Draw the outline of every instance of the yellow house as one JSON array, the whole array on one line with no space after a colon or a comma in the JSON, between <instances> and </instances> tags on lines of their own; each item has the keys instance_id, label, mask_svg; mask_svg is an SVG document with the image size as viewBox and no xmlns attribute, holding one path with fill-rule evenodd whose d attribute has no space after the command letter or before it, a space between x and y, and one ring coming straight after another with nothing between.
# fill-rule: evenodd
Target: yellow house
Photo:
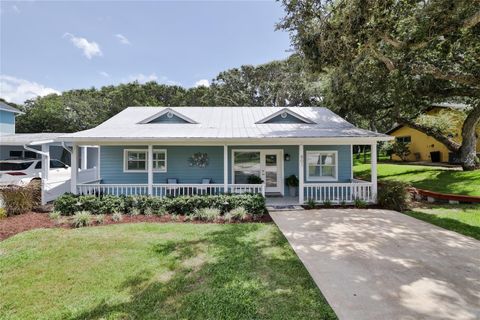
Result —
<instances>
[{"instance_id":1,"label":"yellow house","mask_svg":"<svg viewBox=\"0 0 480 320\"><path fill-rule=\"evenodd\" d=\"M456 157L446 146L435 139L415 129L401 125L393 128L386 133L393 136L398 141L409 143L410 154L407 158L408 161L450 162L457 162ZM429 115L437 115L442 112L447 112L453 115L457 114L461 114L466 105L460 104L437 104L432 106L432 108L425 113ZM462 123L459 121L453 125L456 129L451 132L450 137L457 142L461 142L461 129ZM392 160L397 161L403 160L398 156L394 154L392 156ZM477 151L480 151L480 139L477 133Z\"/></svg>"}]
</instances>

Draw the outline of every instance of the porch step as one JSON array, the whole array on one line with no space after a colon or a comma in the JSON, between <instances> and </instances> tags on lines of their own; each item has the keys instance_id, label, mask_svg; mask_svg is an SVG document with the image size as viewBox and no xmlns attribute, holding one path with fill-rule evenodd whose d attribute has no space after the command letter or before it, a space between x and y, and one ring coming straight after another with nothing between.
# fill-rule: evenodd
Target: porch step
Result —
<instances>
[{"instance_id":1,"label":"porch step","mask_svg":"<svg viewBox=\"0 0 480 320\"><path fill-rule=\"evenodd\" d=\"M279 192L266 192L265 195L265 197L269 197L274 198L283 197L281 193Z\"/></svg>"},{"instance_id":2,"label":"porch step","mask_svg":"<svg viewBox=\"0 0 480 320\"><path fill-rule=\"evenodd\" d=\"M271 205L266 207L269 212L284 211L301 210L305 210L302 206L298 205Z\"/></svg>"}]
</instances>

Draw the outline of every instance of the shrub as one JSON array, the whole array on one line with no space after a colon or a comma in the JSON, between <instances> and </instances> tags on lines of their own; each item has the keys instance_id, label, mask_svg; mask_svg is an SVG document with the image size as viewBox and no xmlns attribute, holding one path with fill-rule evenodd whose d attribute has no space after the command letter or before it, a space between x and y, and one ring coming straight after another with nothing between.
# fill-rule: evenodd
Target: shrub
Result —
<instances>
[{"instance_id":1,"label":"shrub","mask_svg":"<svg viewBox=\"0 0 480 320\"><path fill-rule=\"evenodd\" d=\"M7 213L5 209L4 208L0 208L0 220L7 217Z\"/></svg>"},{"instance_id":2,"label":"shrub","mask_svg":"<svg viewBox=\"0 0 480 320\"><path fill-rule=\"evenodd\" d=\"M135 207L133 207L132 209L131 207L130 214L130 215L135 216L137 216L141 214L141 210L139 208Z\"/></svg>"},{"instance_id":3,"label":"shrub","mask_svg":"<svg viewBox=\"0 0 480 320\"><path fill-rule=\"evenodd\" d=\"M55 211L59 211L62 215L66 215L68 216L74 214L78 209L79 208L78 197L70 193L66 193L55 200L54 205L54 207Z\"/></svg>"},{"instance_id":4,"label":"shrub","mask_svg":"<svg viewBox=\"0 0 480 320\"><path fill-rule=\"evenodd\" d=\"M25 187L13 186L9 186L0 189L0 194L3 200L5 210L8 216L12 215L16 215L28 212L33 208L34 202L33 195L29 187Z\"/></svg>"},{"instance_id":5,"label":"shrub","mask_svg":"<svg viewBox=\"0 0 480 320\"><path fill-rule=\"evenodd\" d=\"M168 213L175 215L184 214L188 215L194 213L195 209L210 208L217 208L223 215L235 208L242 207L250 214L261 215L266 212L265 199L261 194L243 194L209 195L183 196L173 198L159 198L143 196L105 196L101 197L87 196L77 196L70 194L66 194L58 198L55 202L55 210L59 211L64 215L70 215L77 211L89 211L96 214L101 213L113 213L117 212L124 213L153 213L161 215Z\"/></svg>"},{"instance_id":6,"label":"shrub","mask_svg":"<svg viewBox=\"0 0 480 320\"><path fill-rule=\"evenodd\" d=\"M95 222L99 224L103 224L105 220L105 214L99 214L95 216Z\"/></svg>"},{"instance_id":7,"label":"shrub","mask_svg":"<svg viewBox=\"0 0 480 320\"><path fill-rule=\"evenodd\" d=\"M250 184L262 184L264 182L259 176L255 175L249 175L247 178L247 183Z\"/></svg>"},{"instance_id":8,"label":"shrub","mask_svg":"<svg viewBox=\"0 0 480 320\"><path fill-rule=\"evenodd\" d=\"M294 175L291 175L285 179L286 181L286 185L292 187L297 187L299 186L299 182L298 178Z\"/></svg>"},{"instance_id":9,"label":"shrub","mask_svg":"<svg viewBox=\"0 0 480 320\"><path fill-rule=\"evenodd\" d=\"M377 193L378 204L384 208L399 211L404 211L408 209L411 200L411 196L407 189L409 185L403 182L395 181L383 181L379 186L378 195Z\"/></svg>"},{"instance_id":10,"label":"shrub","mask_svg":"<svg viewBox=\"0 0 480 320\"><path fill-rule=\"evenodd\" d=\"M91 224L91 213L87 211L80 211L76 213L75 214L73 218L73 226L77 228L87 226Z\"/></svg>"},{"instance_id":11,"label":"shrub","mask_svg":"<svg viewBox=\"0 0 480 320\"><path fill-rule=\"evenodd\" d=\"M50 219L54 220L58 220L60 218L61 214L59 211L53 211L49 213L49 215Z\"/></svg>"},{"instance_id":12,"label":"shrub","mask_svg":"<svg viewBox=\"0 0 480 320\"><path fill-rule=\"evenodd\" d=\"M323 205L326 207L331 207L332 205L332 204L331 200L327 199L326 199L323 201Z\"/></svg>"},{"instance_id":13,"label":"shrub","mask_svg":"<svg viewBox=\"0 0 480 320\"><path fill-rule=\"evenodd\" d=\"M209 221L213 221L221 215L221 213L220 209L214 208L201 208L195 210L193 216L194 214L194 217L200 220Z\"/></svg>"},{"instance_id":14,"label":"shrub","mask_svg":"<svg viewBox=\"0 0 480 320\"><path fill-rule=\"evenodd\" d=\"M356 198L354 201L354 206L357 208L366 208L367 206L367 202L359 198Z\"/></svg>"},{"instance_id":15,"label":"shrub","mask_svg":"<svg viewBox=\"0 0 480 320\"><path fill-rule=\"evenodd\" d=\"M225 215L225 219L229 221L238 220L238 221L242 220L246 218L248 214L247 210L243 207L238 207L233 209L226 214Z\"/></svg>"},{"instance_id":16,"label":"shrub","mask_svg":"<svg viewBox=\"0 0 480 320\"><path fill-rule=\"evenodd\" d=\"M305 202L305 206L306 205L308 209L314 209L316 205L316 204L315 200L310 198L311 199L309 199Z\"/></svg>"},{"instance_id":17,"label":"shrub","mask_svg":"<svg viewBox=\"0 0 480 320\"><path fill-rule=\"evenodd\" d=\"M119 222L123 220L123 214L119 212L115 212L112 216L112 220L116 222Z\"/></svg>"}]
</instances>

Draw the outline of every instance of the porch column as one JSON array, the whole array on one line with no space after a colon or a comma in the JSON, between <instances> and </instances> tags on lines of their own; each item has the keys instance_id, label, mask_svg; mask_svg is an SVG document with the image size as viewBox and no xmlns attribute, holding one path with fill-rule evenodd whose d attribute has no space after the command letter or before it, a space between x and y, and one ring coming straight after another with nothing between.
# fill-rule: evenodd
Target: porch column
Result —
<instances>
[{"instance_id":1,"label":"porch column","mask_svg":"<svg viewBox=\"0 0 480 320\"><path fill-rule=\"evenodd\" d=\"M100 171L101 155L101 148L99 145L97 148L97 165L96 163L97 169L97 174L96 172L97 176L96 179L99 180L100 180L101 175Z\"/></svg>"},{"instance_id":2,"label":"porch column","mask_svg":"<svg viewBox=\"0 0 480 320\"><path fill-rule=\"evenodd\" d=\"M148 189L148 195L153 195L153 147L152 145L148 145Z\"/></svg>"},{"instance_id":3,"label":"porch column","mask_svg":"<svg viewBox=\"0 0 480 320\"><path fill-rule=\"evenodd\" d=\"M86 170L87 168L87 160L88 148L84 146L82 147L81 148L81 164L80 166L81 170Z\"/></svg>"},{"instance_id":4,"label":"porch column","mask_svg":"<svg viewBox=\"0 0 480 320\"><path fill-rule=\"evenodd\" d=\"M372 193L372 199L375 204L377 201L377 144L376 142L371 144L371 173Z\"/></svg>"},{"instance_id":5,"label":"porch column","mask_svg":"<svg viewBox=\"0 0 480 320\"><path fill-rule=\"evenodd\" d=\"M228 193L228 145L224 145L224 183L224 193Z\"/></svg>"},{"instance_id":6,"label":"porch column","mask_svg":"<svg viewBox=\"0 0 480 320\"><path fill-rule=\"evenodd\" d=\"M77 194L77 182L78 162L78 147L75 142L72 144L71 163L71 193L76 194Z\"/></svg>"},{"instance_id":7,"label":"porch column","mask_svg":"<svg viewBox=\"0 0 480 320\"><path fill-rule=\"evenodd\" d=\"M304 202L304 147L303 145L299 145L299 160L298 158L299 164L299 203L302 205Z\"/></svg>"},{"instance_id":8,"label":"porch column","mask_svg":"<svg viewBox=\"0 0 480 320\"><path fill-rule=\"evenodd\" d=\"M42 152L42 180L43 178L46 182L49 178L50 164L49 145L47 144L42 144L41 150Z\"/></svg>"}]
</instances>

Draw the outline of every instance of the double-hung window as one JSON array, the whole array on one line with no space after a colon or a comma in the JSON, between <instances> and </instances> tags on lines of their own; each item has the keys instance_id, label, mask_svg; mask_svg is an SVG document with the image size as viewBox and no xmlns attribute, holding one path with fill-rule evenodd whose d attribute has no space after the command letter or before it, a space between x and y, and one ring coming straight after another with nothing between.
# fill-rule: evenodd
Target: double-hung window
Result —
<instances>
[{"instance_id":1,"label":"double-hung window","mask_svg":"<svg viewBox=\"0 0 480 320\"><path fill-rule=\"evenodd\" d=\"M307 181L330 181L338 179L338 168L337 163L338 159L338 155L337 151L307 151Z\"/></svg>"},{"instance_id":2,"label":"double-hung window","mask_svg":"<svg viewBox=\"0 0 480 320\"><path fill-rule=\"evenodd\" d=\"M124 149L124 172L148 172L148 149ZM153 149L153 172L166 172L167 165L167 161L166 150Z\"/></svg>"}]
</instances>

